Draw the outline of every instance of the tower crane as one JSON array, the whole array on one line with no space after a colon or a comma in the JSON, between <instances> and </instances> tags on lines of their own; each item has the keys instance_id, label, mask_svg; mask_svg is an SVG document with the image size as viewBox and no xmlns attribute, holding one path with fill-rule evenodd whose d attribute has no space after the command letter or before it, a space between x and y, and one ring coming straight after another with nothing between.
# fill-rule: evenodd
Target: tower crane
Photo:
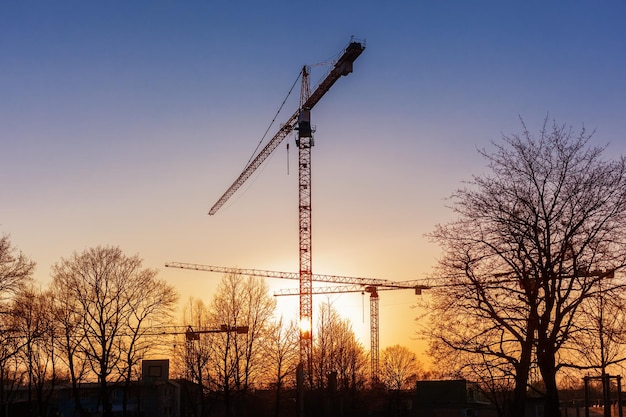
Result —
<instances>
[{"instance_id":1,"label":"tower crane","mask_svg":"<svg viewBox=\"0 0 626 417\"><path fill-rule=\"evenodd\" d=\"M286 272L267 270L205 265L201 264L178 262L169 262L164 265L169 268L175 268L217 273L232 274L247 276L282 279L299 280L299 273L293 272ZM422 285L417 281L394 281L376 278L358 277L354 277L324 274L312 274L312 281L342 284L364 285L362 286L370 285L384 287L415 288L413 287Z\"/></svg>"},{"instance_id":2,"label":"tower crane","mask_svg":"<svg viewBox=\"0 0 626 417\"><path fill-rule=\"evenodd\" d=\"M379 291L406 289L414 289L416 295L421 295L421 291L431 287L419 284L415 281L407 281L405 282L397 282L390 286L368 285L354 285L322 287L314 287L312 290L312 295L327 294L352 293L357 292L365 293L366 292L370 294L370 363L371 381L373 385L378 381L380 373L380 366L379 323ZM282 289L274 292L274 296L287 296L298 295L297 289Z\"/></svg>"},{"instance_id":3,"label":"tower crane","mask_svg":"<svg viewBox=\"0 0 626 417\"><path fill-rule=\"evenodd\" d=\"M365 48L362 42L351 40L331 70L314 91L310 94L309 71L306 66L302 68L302 83L299 109L294 113L260 152L251 161L235 181L216 202L209 211L210 216L215 214L265 160L290 132L294 131L298 132L296 143L299 151L299 267L300 323L300 355L301 361L310 374L311 370L312 326L312 300L311 219L311 148L314 143L310 115L312 109L341 76L346 76L352 72L354 62L361 54Z\"/></svg>"},{"instance_id":4,"label":"tower crane","mask_svg":"<svg viewBox=\"0 0 626 417\"><path fill-rule=\"evenodd\" d=\"M311 287L311 295L316 294L346 293L357 292L366 292L370 294L370 331L371 353L371 376L372 382L376 382L379 374L379 300L378 291L405 289L413 289L416 295L420 295L421 291L432 287L423 284L416 280L412 281L393 281L384 279L317 274L311 274L311 281L339 284L349 284L327 287ZM252 269L243 269L219 266L213 266L189 263L175 262L165 263L165 267L195 270L207 272L214 272L244 276L252 276L268 278L299 280L299 273ZM300 289L285 289L274 292L274 296L301 295Z\"/></svg>"},{"instance_id":5,"label":"tower crane","mask_svg":"<svg viewBox=\"0 0 626 417\"><path fill-rule=\"evenodd\" d=\"M230 332L238 334L247 334L249 329L248 326L232 326L225 324L223 324L218 327L199 329L194 330L190 325L184 330L160 331L153 330L152 332L144 333L144 335L149 336L179 335L184 334L187 341L200 340L200 334L217 333L228 333ZM180 326L172 326L176 328Z\"/></svg>"}]
</instances>

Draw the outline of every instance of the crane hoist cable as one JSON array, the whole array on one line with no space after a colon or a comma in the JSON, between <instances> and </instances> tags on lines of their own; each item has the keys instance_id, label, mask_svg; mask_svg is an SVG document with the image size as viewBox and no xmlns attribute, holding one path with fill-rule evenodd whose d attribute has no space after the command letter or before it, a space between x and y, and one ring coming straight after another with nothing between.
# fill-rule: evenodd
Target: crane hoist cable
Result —
<instances>
[{"instance_id":1,"label":"crane hoist cable","mask_svg":"<svg viewBox=\"0 0 626 417\"><path fill-rule=\"evenodd\" d=\"M274 117L268 126L252 154L243 169L247 168L250 163L256 155L261 145L265 139L268 133L277 119L293 90L299 81L301 76L301 72L298 72L298 75L294 81L286 96L281 104L278 109Z\"/></svg>"},{"instance_id":2,"label":"crane hoist cable","mask_svg":"<svg viewBox=\"0 0 626 417\"><path fill-rule=\"evenodd\" d=\"M291 94L301 77L301 72L299 72L297 76L283 101L279 107L275 115L265 131L258 143L255 149L246 163L243 170L246 170L257 155L259 149L263 143L268 133L274 124L278 117ZM289 174L289 167L286 172ZM287 144L287 151L288 149L288 142ZM271 155L268 157L271 158Z\"/></svg>"}]
</instances>

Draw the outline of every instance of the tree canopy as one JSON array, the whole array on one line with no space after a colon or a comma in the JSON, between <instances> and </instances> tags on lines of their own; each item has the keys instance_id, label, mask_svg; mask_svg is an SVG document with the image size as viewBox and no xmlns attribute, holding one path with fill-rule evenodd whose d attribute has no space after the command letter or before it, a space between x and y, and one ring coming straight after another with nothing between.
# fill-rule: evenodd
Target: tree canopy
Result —
<instances>
[{"instance_id":1,"label":"tree canopy","mask_svg":"<svg viewBox=\"0 0 626 417\"><path fill-rule=\"evenodd\" d=\"M589 146L592 135L583 128L580 132L547 120L537 136L533 135L522 121L523 133L504 137L501 142L493 142L494 152L479 151L488 162L489 174L474 177L453 194L451 207L458 218L437 228L429 236L443 248L431 307L436 313L431 324L432 352L440 357L464 354L463 365L487 372L497 372L499 378L515 378L515 394L509 408L513 415L521 415L532 369L537 368L544 386L546 416L559 416L556 373L564 363L562 354L567 345L583 303L599 292L621 289L624 281L617 272L626 262L626 160L622 157L611 162L602 158L605 147Z\"/></svg>"},{"instance_id":2,"label":"tree canopy","mask_svg":"<svg viewBox=\"0 0 626 417\"><path fill-rule=\"evenodd\" d=\"M101 400L105 415L111 414L107 383L112 376L118 380L130 380L132 369L136 367L142 355L156 339L147 337L148 326L162 325L170 318L177 301L178 296L172 286L156 278L156 270L143 268L141 259L137 256L126 256L118 247L98 247L85 250L59 262L53 266L53 290L57 297L58 311L62 313L62 325L71 327L61 333L71 333L73 338L64 339L69 342L63 346L68 358L68 362L77 360L69 357L78 354L87 362L92 373L97 376L101 389ZM81 343L77 345L73 339L77 337ZM63 311L69 306L72 311Z\"/></svg>"}]
</instances>

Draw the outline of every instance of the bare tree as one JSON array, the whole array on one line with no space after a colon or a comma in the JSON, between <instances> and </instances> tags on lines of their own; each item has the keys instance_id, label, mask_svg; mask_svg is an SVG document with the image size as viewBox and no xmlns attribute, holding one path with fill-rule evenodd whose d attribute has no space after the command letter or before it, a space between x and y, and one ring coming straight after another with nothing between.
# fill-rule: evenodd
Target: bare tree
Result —
<instances>
[{"instance_id":1,"label":"bare tree","mask_svg":"<svg viewBox=\"0 0 626 417\"><path fill-rule=\"evenodd\" d=\"M75 411L80 416L85 415L80 399L79 386L87 373L88 364L83 343L86 335L83 331L83 323L84 317L81 311L80 303L72 292L67 291L65 280L55 278L50 287L52 305L51 309L54 317L53 325L56 333L55 343L58 347L60 361L64 364L67 370L71 384Z\"/></svg>"},{"instance_id":2,"label":"bare tree","mask_svg":"<svg viewBox=\"0 0 626 417\"><path fill-rule=\"evenodd\" d=\"M159 328L169 324L178 299L178 295L173 287L164 281L156 278L156 271L150 270L144 270L134 276L134 280L127 281L124 295L127 301L128 314L125 313L124 334L121 340L120 360L117 364L118 372L124 383L122 410L123 416L127 416L128 395L131 381L139 372L140 361L147 352L158 347L164 341L154 338L154 328Z\"/></svg>"},{"instance_id":3,"label":"bare tree","mask_svg":"<svg viewBox=\"0 0 626 417\"><path fill-rule=\"evenodd\" d=\"M299 328L297 322L292 321L285 325L282 315L279 320L271 325L267 332L263 342L263 354L266 359L266 373L270 379L270 383L275 386L275 417L280 416L281 396L282 390L288 380L289 376L292 376L292 384L295 384L295 373L300 359L299 354Z\"/></svg>"},{"instance_id":4,"label":"bare tree","mask_svg":"<svg viewBox=\"0 0 626 417\"><path fill-rule=\"evenodd\" d=\"M572 342L566 346L571 353L566 357L572 361L567 365L573 368L583 370L595 369L603 375L607 373L609 368L619 365L626 361L626 294L622 291L613 291L609 292L599 292L581 305L581 317L575 324L572 331Z\"/></svg>"},{"instance_id":5,"label":"bare tree","mask_svg":"<svg viewBox=\"0 0 626 417\"><path fill-rule=\"evenodd\" d=\"M6 417L7 413L7 406L22 394L21 390L27 382L27 372L22 360L18 355L13 353L4 357L7 357L0 364L0 371L1 381L3 385L0 387L2 395L2 407L0 410L0 416ZM20 342L15 339L8 339L6 344L0 345L0 350L3 354L7 351L14 352L19 351L16 347Z\"/></svg>"},{"instance_id":6,"label":"bare tree","mask_svg":"<svg viewBox=\"0 0 626 417\"><path fill-rule=\"evenodd\" d=\"M29 408L29 415L47 415L47 410L50 397L57 381L56 373L58 362L55 352L53 318L49 294L29 286L22 289L15 296L13 302L14 326L21 339L22 348L19 353L27 371L27 389ZM33 409L36 404L37 409Z\"/></svg>"},{"instance_id":7,"label":"bare tree","mask_svg":"<svg viewBox=\"0 0 626 417\"><path fill-rule=\"evenodd\" d=\"M384 349L381 353L381 380L389 389L398 390L410 388L418 379L420 374L423 373L423 365L417 360L416 355L407 348L399 345L394 345Z\"/></svg>"},{"instance_id":8,"label":"bare tree","mask_svg":"<svg viewBox=\"0 0 626 417\"><path fill-rule=\"evenodd\" d=\"M196 391L186 393L197 406L197 414L201 417L208 415L210 403L207 401L212 387L216 385L210 362L216 360L213 356L212 342L212 338L205 335L201 338L199 333L196 334L189 332L184 343L176 345L175 354L183 363L178 367L182 369L181 376L196 383L200 389ZM184 308L184 324L190 330L199 330L212 328L214 325L210 320L208 308L201 300L193 299L189 299L189 305Z\"/></svg>"},{"instance_id":9,"label":"bare tree","mask_svg":"<svg viewBox=\"0 0 626 417\"><path fill-rule=\"evenodd\" d=\"M11 325L12 307L11 301L13 296L26 286L32 279L32 275L35 268L35 263L31 261L22 253L17 251L10 242L8 235L3 235L0 239L0 338L5 346L7 339L15 337L14 330ZM17 352L8 350L0 358L1 361Z\"/></svg>"},{"instance_id":10,"label":"bare tree","mask_svg":"<svg viewBox=\"0 0 626 417\"><path fill-rule=\"evenodd\" d=\"M137 342L152 316L157 320L171 308L175 299L172 289L167 286L161 286L156 279L156 271L151 269L143 269L141 260L138 256L126 257L118 247L99 247L88 249L81 253L74 253L71 258L62 260L53 266L53 285L72 300L71 305L75 307L82 318L78 331L82 333L82 342L81 346L91 370L98 379L100 386L100 399L105 417L112 414L108 388L109 377L123 377L118 373L120 368L131 368L136 360L134 350L139 346ZM141 288L142 285L155 285L155 290L148 287Z\"/></svg>"},{"instance_id":11,"label":"bare tree","mask_svg":"<svg viewBox=\"0 0 626 417\"><path fill-rule=\"evenodd\" d=\"M590 369L598 371L602 385L604 399L605 415L610 416L611 410L610 381L608 377L612 370L617 374L624 370L626 359L626 295L623 291L600 292L586 300L581 306L581 316L573 326L571 341L566 347L568 351L568 367L578 370L578 381L583 378L583 372L588 373Z\"/></svg>"},{"instance_id":12,"label":"bare tree","mask_svg":"<svg viewBox=\"0 0 626 417\"><path fill-rule=\"evenodd\" d=\"M243 280L242 290L239 297L241 302L244 322L239 324L247 327L248 331L242 336L235 338L235 350L242 353L237 353L243 360L239 361L240 369L236 375L236 384L238 389L246 392L252 384L256 385L263 372L264 352L261 341L267 336L269 330L273 324L272 320L276 306L276 299L269 294L269 288L264 280L253 277L248 277Z\"/></svg>"},{"instance_id":13,"label":"bare tree","mask_svg":"<svg viewBox=\"0 0 626 417\"><path fill-rule=\"evenodd\" d=\"M15 381L14 373L9 362L23 346L23 340L15 331L13 324L12 304L10 299L31 280L36 265L12 245L8 235L3 235L0 239L0 416L4 415L5 411L4 402L6 397L5 388L12 384L4 379L10 375Z\"/></svg>"},{"instance_id":14,"label":"bare tree","mask_svg":"<svg viewBox=\"0 0 626 417\"><path fill-rule=\"evenodd\" d=\"M583 129L576 135L572 129L546 121L538 136L532 135L525 126L522 135L504 136L503 143L494 143L495 152L480 151L489 163L491 175L477 176L453 195L453 209L459 219L437 227L431 236L444 249L436 282L446 287L435 291L432 307L436 312L430 335L443 346L502 361L514 370L515 388L510 411L515 416L523 414L530 372L535 362L541 375L545 397L544 410L547 417L560 416L557 373L561 366L559 353L568 340L582 303L597 292L622 285L623 281L612 273L626 262L626 162L623 157L614 162L601 160L604 148L587 146L591 136Z\"/></svg>"},{"instance_id":15,"label":"bare tree","mask_svg":"<svg viewBox=\"0 0 626 417\"><path fill-rule=\"evenodd\" d=\"M363 387L366 380L366 361L364 349L355 336L350 323L348 319L342 319L331 303L327 302L321 305L319 310L317 336L314 340L313 352L314 384L319 388L327 387L327 379L329 375L336 375L338 389L355 389Z\"/></svg>"},{"instance_id":16,"label":"bare tree","mask_svg":"<svg viewBox=\"0 0 626 417\"><path fill-rule=\"evenodd\" d=\"M230 274L223 277L209 306L211 322L217 325L224 325L232 327L247 326L248 330L247 334L243 335L232 332L216 333L212 339L212 347L215 359L213 373L216 377L219 391L222 393L227 413L231 413L232 398L233 392L241 395L244 400L248 390L255 382L262 368L262 348L261 341L270 326L275 308L276 300L269 294L267 285L264 280L254 277L245 278L237 274Z\"/></svg>"},{"instance_id":17,"label":"bare tree","mask_svg":"<svg viewBox=\"0 0 626 417\"><path fill-rule=\"evenodd\" d=\"M32 279L32 275L36 264L30 260L22 253L17 251L12 245L8 235L3 235L0 239L0 301L5 301L18 290L28 281Z\"/></svg>"}]
</instances>

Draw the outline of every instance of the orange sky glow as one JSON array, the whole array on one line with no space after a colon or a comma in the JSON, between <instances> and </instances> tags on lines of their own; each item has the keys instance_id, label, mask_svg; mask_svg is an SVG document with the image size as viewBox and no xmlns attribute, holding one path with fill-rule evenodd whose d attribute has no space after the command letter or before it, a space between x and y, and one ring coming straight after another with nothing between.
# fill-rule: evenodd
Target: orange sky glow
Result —
<instances>
[{"instance_id":1,"label":"orange sky glow","mask_svg":"<svg viewBox=\"0 0 626 417\"><path fill-rule=\"evenodd\" d=\"M191 296L209 302L222 275L164 267L170 261L282 271L298 271L298 214L297 153L292 134L214 217L206 213L240 173L303 65L327 61L341 51L353 34L367 44L351 75L340 79L313 109L312 120L317 129L312 153L313 273L404 280L422 279L432 273L440 250L424 236L453 217L446 198L474 174L488 172L476 149L488 148L504 134L521 132L520 116L537 132L547 114L561 123L595 130L594 144L609 144L607 157L626 153L626 5L617 2L556 4L487 2L482 8L470 2L408 2L394 6L380 2L319 3L312 7L279 1L266 7L214 2L157 3L140 1L127 4L43 2L37 8L14 1L0 5L0 95L0 176L1 182L0 231L38 264L35 278L45 286L54 262L98 244L118 246L126 253L144 258L144 266L161 270L159 276L176 287L184 304ZM416 339L416 296L410 289L380 293L380 348L401 344L424 356L425 344ZM314 296L315 304L327 300L351 322L356 335L369 351L369 299L357 293ZM297 85L268 137L296 110L299 92ZM278 298L278 312L297 320L297 297ZM297 287L297 281L266 280L272 290ZM329 67L313 67L313 86ZM298 18L307 15L306 31L298 27Z\"/></svg>"}]
</instances>

